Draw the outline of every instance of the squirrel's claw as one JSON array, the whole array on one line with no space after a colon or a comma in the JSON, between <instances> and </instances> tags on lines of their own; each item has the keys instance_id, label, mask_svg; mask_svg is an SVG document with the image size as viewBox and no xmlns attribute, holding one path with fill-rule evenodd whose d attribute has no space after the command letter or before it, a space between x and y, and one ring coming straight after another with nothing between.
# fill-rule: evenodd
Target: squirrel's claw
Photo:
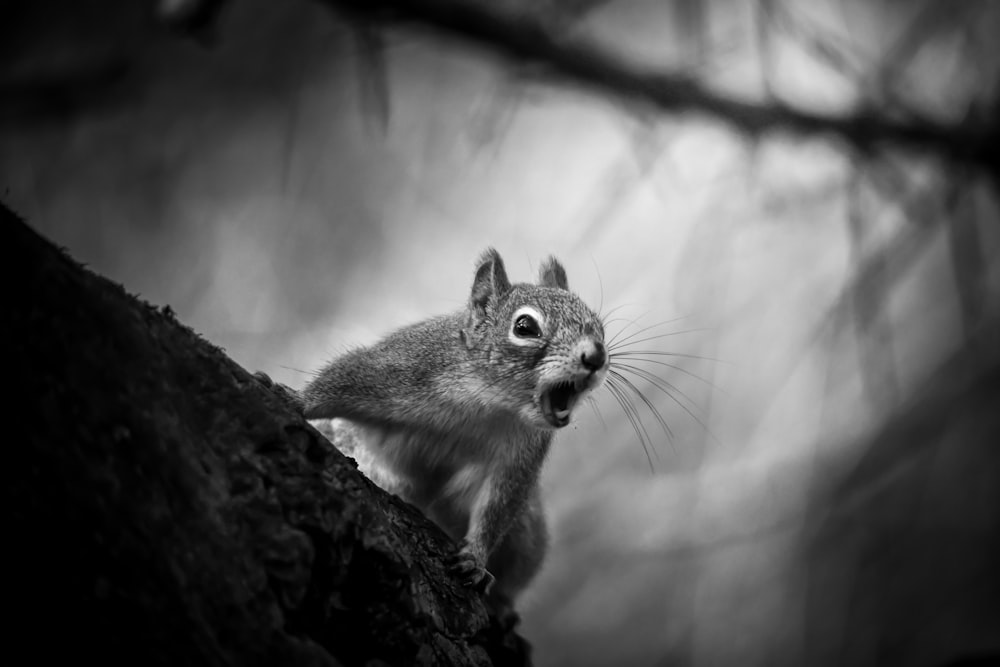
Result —
<instances>
[{"instance_id":1,"label":"squirrel's claw","mask_svg":"<svg viewBox=\"0 0 1000 667\"><path fill-rule=\"evenodd\" d=\"M463 586L474 588L484 593L488 593L496 579L485 567L481 560L471 549L467 544L463 544L462 548L447 560L449 572L461 582Z\"/></svg>"},{"instance_id":2,"label":"squirrel's claw","mask_svg":"<svg viewBox=\"0 0 1000 667\"><path fill-rule=\"evenodd\" d=\"M303 400L297 391L283 384L274 382L267 374L261 371L257 371L252 376L264 386L272 391L299 413L304 413L304 408Z\"/></svg>"}]
</instances>

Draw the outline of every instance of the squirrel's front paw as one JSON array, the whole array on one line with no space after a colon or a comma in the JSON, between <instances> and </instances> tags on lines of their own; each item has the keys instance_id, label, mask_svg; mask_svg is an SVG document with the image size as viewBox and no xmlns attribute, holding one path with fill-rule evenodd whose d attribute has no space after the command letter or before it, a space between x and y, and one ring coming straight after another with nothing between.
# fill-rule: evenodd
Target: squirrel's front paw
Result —
<instances>
[{"instance_id":1,"label":"squirrel's front paw","mask_svg":"<svg viewBox=\"0 0 1000 667\"><path fill-rule=\"evenodd\" d=\"M269 389L277 394L288 404L299 413L304 412L304 407L302 399L297 391L283 384L274 382L267 374L261 371L257 371L253 375L256 380Z\"/></svg>"},{"instance_id":2,"label":"squirrel's front paw","mask_svg":"<svg viewBox=\"0 0 1000 667\"><path fill-rule=\"evenodd\" d=\"M467 543L464 542L459 551L448 559L448 568L450 573L457 578L465 586L474 588L487 594L495 581L494 576L486 569L482 559L478 557Z\"/></svg>"}]
</instances>

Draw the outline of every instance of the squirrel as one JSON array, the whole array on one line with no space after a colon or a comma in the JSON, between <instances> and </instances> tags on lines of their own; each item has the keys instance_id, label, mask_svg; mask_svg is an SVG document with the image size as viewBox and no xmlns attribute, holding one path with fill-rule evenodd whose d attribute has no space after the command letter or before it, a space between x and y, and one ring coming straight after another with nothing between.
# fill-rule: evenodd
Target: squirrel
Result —
<instances>
[{"instance_id":1,"label":"squirrel","mask_svg":"<svg viewBox=\"0 0 1000 667\"><path fill-rule=\"evenodd\" d=\"M298 395L306 419L346 418L358 428L365 453L360 468L375 482L416 506L461 545L449 563L449 571L465 585L486 592L489 601L508 609L539 570L549 543L539 489L540 472L555 431L566 426L576 405L603 382L610 366L602 319L569 290L564 267L552 256L540 266L538 284L510 283L500 253L489 247L478 259L467 308L399 329L371 346L354 349L328 363Z\"/></svg>"}]
</instances>

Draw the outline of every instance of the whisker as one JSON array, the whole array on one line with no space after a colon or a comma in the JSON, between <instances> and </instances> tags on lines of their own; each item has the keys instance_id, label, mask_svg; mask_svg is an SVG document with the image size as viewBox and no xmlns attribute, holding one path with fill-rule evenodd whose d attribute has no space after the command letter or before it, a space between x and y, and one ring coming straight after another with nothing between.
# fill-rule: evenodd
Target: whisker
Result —
<instances>
[{"instance_id":1,"label":"whisker","mask_svg":"<svg viewBox=\"0 0 1000 667\"><path fill-rule=\"evenodd\" d=\"M617 379L623 383L627 387L639 398L645 403L647 407L660 424L666 434L671 445L674 446L674 434L667 424L660 413L656 409L652 402L628 379L619 373L613 371L609 371L616 374Z\"/></svg>"},{"instance_id":2,"label":"whisker","mask_svg":"<svg viewBox=\"0 0 1000 667\"><path fill-rule=\"evenodd\" d=\"M650 311L646 311L637 317L627 321L626 325L606 342L606 345L610 347L615 344L619 337L627 331L629 325L634 325L642 318L648 315Z\"/></svg>"},{"instance_id":3,"label":"whisker","mask_svg":"<svg viewBox=\"0 0 1000 667\"><path fill-rule=\"evenodd\" d=\"M631 408L636 420L646 437L646 441L650 446L653 451L658 461L660 459L659 454L640 414L638 409L629 397L630 392L646 402L648 407L652 409L649 402L641 392L639 392L633 383L619 373L612 371L616 386L628 403ZM673 447L673 433L665 423L656 411L652 410L661 422L661 427L665 427L665 431L668 440Z\"/></svg>"},{"instance_id":4,"label":"whisker","mask_svg":"<svg viewBox=\"0 0 1000 667\"><path fill-rule=\"evenodd\" d=\"M622 409L640 442L648 462L651 472L655 472L655 470L649 448L652 444L646 431L645 427L642 423L634 406L625 394L623 389L619 387L614 378L609 376L606 385L609 391L618 403Z\"/></svg>"},{"instance_id":5,"label":"whisker","mask_svg":"<svg viewBox=\"0 0 1000 667\"><path fill-rule=\"evenodd\" d=\"M604 430L607 431L607 425L600 410L598 406L598 402L593 394L588 395L586 400L598 418L601 423Z\"/></svg>"},{"instance_id":6,"label":"whisker","mask_svg":"<svg viewBox=\"0 0 1000 667\"><path fill-rule=\"evenodd\" d=\"M661 356L688 358L696 359L731 365L735 365L734 362L717 358L690 354L669 352L653 350L633 350L629 349L614 353L609 354L609 357L613 358L622 354Z\"/></svg>"},{"instance_id":7,"label":"whisker","mask_svg":"<svg viewBox=\"0 0 1000 667\"><path fill-rule=\"evenodd\" d=\"M704 421L675 396L670 390L676 392L683 397L696 409L698 408L694 401L676 386L644 369L630 365L621 365L629 372L648 381L648 382L668 396L671 400L684 410L691 418L695 420L716 443L720 444L719 440L714 434Z\"/></svg>"},{"instance_id":8,"label":"whisker","mask_svg":"<svg viewBox=\"0 0 1000 667\"><path fill-rule=\"evenodd\" d=\"M613 322L620 321L629 321L628 319L623 317L619 318L615 318L611 320L608 319L611 315L620 310L624 307L624 304L613 308L606 313L597 315L605 329Z\"/></svg>"},{"instance_id":9,"label":"whisker","mask_svg":"<svg viewBox=\"0 0 1000 667\"><path fill-rule=\"evenodd\" d=\"M315 370L309 371L283 365L279 365L279 368L306 375L319 376L319 371Z\"/></svg>"},{"instance_id":10,"label":"whisker","mask_svg":"<svg viewBox=\"0 0 1000 667\"><path fill-rule=\"evenodd\" d=\"M608 342L608 347L611 347L615 345L622 345L627 343L632 339L645 332L659 327L668 325L686 319L691 316L686 315L675 318L643 327L634 332L622 340L617 340L617 337ZM643 340L651 340L655 338L654 336L653 338ZM697 329L693 329L692 331L697 331ZM666 334L670 336L675 334ZM634 341L638 342L642 341Z\"/></svg>"},{"instance_id":11,"label":"whisker","mask_svg":"<svg viewBox=\"0 0 1000 667\"><path fill-rule=\"evenodd\" d=\"M647 310L632 318L622 318L627 324L621 328L621 330L609 339L607 345L612 345L618 338L628 330L629 326L636 326L637 322L648 315L651 311ZM608 312L608 315L622 308L625 304L622 305L615 308ZM653 326L658 326L654 324Z\"/></svg>"},{"instance_id":12,"label":"whisker","mask_svg":"<svg viewBox=\"0 0 1000 667\"><path fill-rule=\"evenodd\" d=\"M680 389L666 380L643 368L630 364L616 364L615 368L631 373L649 382L658 388L668 393L668 389L676 392L681 396L695 409L699 409L696 403L685 393Z\"/></svg>"},{"instance_id":13,"label":"whisker","mask_svg":"<svg viewBox=\"0 0 1000 667\"><path fill-rule=\"evenodd\" d=\"M648 463L651 473L655 473L655 467L651 453L651 449L658 463L660 459L659 455L655 448L646 428L636 407L624 389L616 383L614 385L614 395L636 434Z\"/></svg>"},{"instance_id":14,"label":"whisker","mask_svg":"<svg viewBox=\"0 0 1000 667\"><path fill-rule=\"evenodd\" d=\"M614 354L615 358L630 361L640 361L646 363L655 364L676 370L702 382L724 395L729 396L728 392L709 380L678 365L653 359L631 355L627 353Z\"/></svg>"},{"instance_id":15,"label":"whisker","mask_svg":"<svg viewBox=\"0 0 1000 667\"><path fill-rule=\"evenodd\" d=\"M654 340L690 333L709 331L714 331L715 327L701 327L665 333L647 337L637 340L630 340L636 335L642 332L642 330L620 341L613 346L614 350L620 348L624 345L633 345Z\"/></svg>"},{"instance_id":16,"label":"whisker","mask_svg":"<svg viewBox=\"0 0 1000 667\"><path fill-rule=\"evenodd\" d=\"M609 328L611 324L622 322L633 323L634 321L624 317L617 317L609 320L602 320L602 324L604 325L605 329Z\"/></svg>"}]
</instances>

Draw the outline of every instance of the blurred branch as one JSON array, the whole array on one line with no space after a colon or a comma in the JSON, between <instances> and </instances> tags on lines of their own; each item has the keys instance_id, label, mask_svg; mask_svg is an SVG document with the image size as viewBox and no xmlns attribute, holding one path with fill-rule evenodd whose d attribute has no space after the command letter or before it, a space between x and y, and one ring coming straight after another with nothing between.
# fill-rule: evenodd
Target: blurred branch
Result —
<instances>
[{"instance_id":1,"label":"blurred branch","mask_svg":"<svg viewBox=\"0 0 1000 667\"><path fill-rule=\"evenodd\" d=\"M965 20L974 4L970 3L958 3L950 6L932 1L924 4L907 28L903 32L889 47L882 59L883 65L875 69L871 76L875 79L869 86L873 90L882 91L886 99L895 101L898 96L898 90L907 80L906 74L914 59L929 40L942 26L954 25L957 20Z\"/></svg>"},{"instance_id":2,"label":"blurred branch","mask_svg":"<svg viewBox=\"0 0 1000 667\"><path fill-rule=\"evenodd\" d=\"M468 135L477 152L490 148L494 154L502 138L509 132L519 108L528 97L525 89L512 73L506 73L493 85L493 89L475 111L469 123Z\"/></svg>"},{"instance_id":3,"label":"blurred branch","mask_svg":"<svg viewBox=\"0 0 1000 667\"><path fill-rule=\"evenodd\" d=\"M947 187L946 204L951 212L951 224L945 226L951 259L951 263L960 310L964 336L967 341L978 329L988 313L989 289L988 285L989 263L983 251L984 244L979 227L976 206L976 189L974 180L964 173L951 174Z\"/></svg>"},{"instance_id":4,"label":"blurred branch","mask_svg":"<svg viewBox=\"0 0 1000 667\"><path fill-rule=\"evenodd\" d=\"M853 173L847 189L847 218L850 243L856 266L865 266L867 280L853 284L854 292L843 295L851 304L860 361L859 368L867 401L878 409L895 408L899 394L892 346L892 331L885 305L894 283L887 279L889 256L884 253L868 253L873 244L874 229L870 223L875 213L866 209L861 171L857 169Z\"/></svg>"},{"instance_id":5,"label":"blurred branch","mask_svg":"<svg viewBox=\"0 0 1000 667\"><path fill-rule=\"evenodd\" d=\"M838 116L805 111L780 103L761 104L733 99L707 89L686 72L666 72L631 63L590 39L561 36L535 18L463 0L318 0L325 5L352 18L385 24L415 24L472 42L503 57L532 66L539 71L608 94L646 104L671 113L695 112L709 115L743 133L754 135L780 129L801 134L830 134L840 138L864 153L888 144L930 152L949 159L986 167L995 174L1000 172L1000 129L995 122L947 124L921 120L898 121L886 117L873 109L863 109L853 114Z\"/></svg>"},{"instance_id":6,"label":"blurred branch","mask_svg":"<svg viewBox=\"0 0 1000 667\"><path fill-rule=\"evenodd\" d=\"M858 45L840 39L810 23L792 5L766 0L764 7L770 23L786 34L794 37L809 54L855 84L870 106L879 106L884 117L891 117L897 121L915 122L927 124L932 122L911 105L905 103L900 90L908 79L909 68L922 47L926 45L944 29L961 22L967 23L970 10L974 5L969 3L948 7L932 1L925 4L898 38L887 47L884 55L877 58L878 62L871 62L873 56L860 57Z\"/></svg>"},{"instance_id":7,"label":"blurred branch","mask_svg":"<svg viewBox=\"0 0 1000 667\"><path fill-rule=\"evenodd\" d=\"M865 305L868 310L885 308L885 296L890 286L898 284L901 277L915 263L934 240L935 232L940 229L938 221L945 213L946 200L942 185L927 186L913 182L905 167L885 158L856 162L857 178L864 178L867 185L897 203L902 218L909 222L895 232L876 249L859 258L850 276L824 314L816 323L797 351L788 353L782 380L775 387L771 399L758 414L767 415L770 407L794 376L794 371L807 357L806 352L837 333L856 316L860 335L871 335L864 323L866 316L858 313L857 298L873 293L881 295L882 300ZM890 393L881 397L887 407L900 398ZM878 351L861 349L864 364ZM866 369L866 382L878 381L878 374ZM759 418L745 430L753 434L763 421ZM859 346L865 345L865 341L859 341Z\"/></svg>"},{"instance_id":8,"label":"blurred branch","mask_svg":"<svg viewBox=\"0 0 1000 667\"><path fill-rule=\"evenodd\" d=\"M384 136L390 122L391 110L391 102L388 79L389 78L384 39L381 33L365 23L359 23L354 26L358 70L357 74L362 107L366 112L365 117L373 120L374 129L380 134Z\"/></svg>"}]
</instances>

